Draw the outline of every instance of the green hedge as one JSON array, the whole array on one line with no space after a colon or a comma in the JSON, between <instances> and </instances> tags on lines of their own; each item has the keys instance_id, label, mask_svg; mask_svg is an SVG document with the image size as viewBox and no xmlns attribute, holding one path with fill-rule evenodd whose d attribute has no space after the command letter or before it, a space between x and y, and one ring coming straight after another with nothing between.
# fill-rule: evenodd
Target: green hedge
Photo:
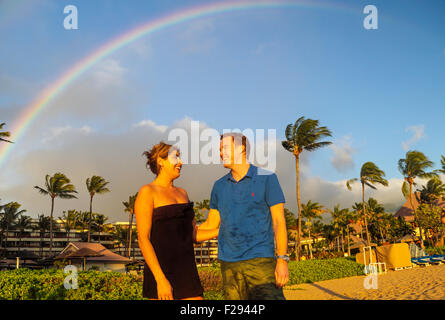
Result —
<instances>
[{"instance_id":1,"label":"green hedge","mask_svg":"<svg viewBox=\"0 0 445 320\"><path fill-rule=\"evenodd\" d=\"M327 280L355 276L364 275L364 265L358 264L350 258L334 258L336 259L310 260L301 261L297 262L293 261L289 262L289 281L287 285L290 285L304 283L310 283Z\"/></svg>"},{"instance_id":2,"label":"green hedge","mask_svg":"<svg viewBox=\"0 0 445 320\"><path fill-rule=\"evenodd\" d=\"M445 255L445 246L440 246L442 247L427 247L425 250L428 255Z\"/></svg>"},{"instance_id":3,"label":"green hedge","mask_svg":"<svg viewBox=\"0 0 445 320\"><path fill-rule=\"evenodd\" d=\"M67 275L61 270L52 269L40 270L19 269L0 272L0 299L16 300L142 300L142 275L130 275L112 272L88 271L78 273L78 290L66 290L62 283ZM297 262L291 261L289 265L290 278L288 285L313 282L359 275L363 275L363 266L350 259L344 258L325 260L309 260ZM198 268L199 273L204 290L204 298L208 300L222 300L223 296L221 274L218 264L212 267Z\"/></svg>"},{"instance_id":4,"label":"green hedge","mask_svg":"<svg viewBox=\"0 0 445 320\"><path fill-rule=\"evenodd\" d=\"M61 270L50 269L44 270L16 269L18 270L4 271L0 272L0 299L15 300L136 300L142 298L142 282L135 276L117 273L94 271L78 272L78 289L68 290L64 288L63 281L67 275Z\"/></svg>"}]
</instances>

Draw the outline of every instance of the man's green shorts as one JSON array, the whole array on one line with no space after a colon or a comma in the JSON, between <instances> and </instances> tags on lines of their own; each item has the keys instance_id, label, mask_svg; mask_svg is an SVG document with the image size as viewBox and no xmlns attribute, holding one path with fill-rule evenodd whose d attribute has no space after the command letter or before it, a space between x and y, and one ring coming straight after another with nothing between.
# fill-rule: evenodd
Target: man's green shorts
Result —
<instances>
[{"instance_id":1,"label":"man's green shorts","mask_svg":"<svg viewBox=\"0 0 445 320\"><path fill-rule=\"evenodd\" d=\"M275 258L255 258L253 259L234 262L225 262L220 260L224 292L224 298L227 300L285 300L282 288L276 288L275 272L276 262Z\"/></svg>"}]
</instances>

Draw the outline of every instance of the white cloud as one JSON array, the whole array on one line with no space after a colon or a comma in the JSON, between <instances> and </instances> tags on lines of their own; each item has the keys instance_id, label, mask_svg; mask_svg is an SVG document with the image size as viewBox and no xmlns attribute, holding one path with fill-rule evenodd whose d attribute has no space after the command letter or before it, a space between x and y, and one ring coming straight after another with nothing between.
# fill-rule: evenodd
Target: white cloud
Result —
<instances>
[{"instance_id":1,"label":"white cloud","mask_svg":"<svg viewBox=\"0 0 445 320\"><path fill-rule=\"evenodd\" d=\"M157 125L154 121L150 120L143 120L133 125L133 127L137 128L142 127L150 127L154 128L159 131L163 133L164 132L167 130L168 126L162 125Z\"/></svg>"},{"instance_id":2,"label":"white cloud","mask_svg":"<svg viewBox=\"0 0 445 320\"><path fill-rule=\"evenodd\" d=\"M122 67L119 61L112 59L108 59L101 62L96 66L92 72L92 76L95 85L101 87L114 86L118 86L122 84L122 80L126 69Z\"/></svg>"},{"instance_id":3,"label":"white cloud","mask_svg":"<svg viewBox=\"0 0 445 320\"><path fill-rule=\"evenodd\" d=\"M46 135L42 140L42 143L46 144L50 143L54 143L56 139L64 138L62 137L65 135L86 135L90 134L92 130L89 126L85 126L78 128L74 128L68 125L69 126L60 127L56 127L50 128Z\"/></svg>"},{"instance_id":4,"label":"white cloud","mask_svg":"<svg viewBox=\"0 0 445 320\"><path fill-rule=\"evenodd\" d=\"M358 151L352 147L352 142L350 136L344 136L341 140L337 141L330 145L330 147L333 151L333 157L331 157L331 163L338 172L342 173L346 173L353 169L354 169L353 155Z\"/></svg>"},{"instance_id":5,"label":"white cloud","mask_svg":"<svg viewBox=\"0 0 445 320\"><path fill-rule=\"evenodd\" d=\"M424 132L425 130L424 125L413 125L415 126L410 126L405 129L406 132L411 132L414 134L413 135L410 139L403 142L402 143L402 148L406 151L414 144L423 138L427 137L426 136Z\"/></svg>"}]
</instances>

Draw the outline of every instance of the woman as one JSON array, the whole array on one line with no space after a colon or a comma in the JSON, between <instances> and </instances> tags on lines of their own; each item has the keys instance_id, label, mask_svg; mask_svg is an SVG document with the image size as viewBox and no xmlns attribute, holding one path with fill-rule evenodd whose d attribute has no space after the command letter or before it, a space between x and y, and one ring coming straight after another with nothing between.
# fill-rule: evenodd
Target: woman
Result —
<instances>
[{"instance_id":1,"label":"woman","mask_svg":"<svg viewBox=\"0 0 445 320\"><path fill-rule=\"evenodd\" d=\"M218 236L218 229L206 230L197 230L194 219L193 202L190 202L186 190L173 186L173 181L179 177L182 165L179 155L179 151L168 144L161 142L153 147L150 151L142 153L148 158L147 165L156 176L154 181L140 188L135 204L135 212L137 225L139 246L145 259L144 273L143 296L152 299L168 300L177 299L191 299L202 300L203 291L197 270L195 260L193 242L201 242Z\"/></svg>"}]
</instances>

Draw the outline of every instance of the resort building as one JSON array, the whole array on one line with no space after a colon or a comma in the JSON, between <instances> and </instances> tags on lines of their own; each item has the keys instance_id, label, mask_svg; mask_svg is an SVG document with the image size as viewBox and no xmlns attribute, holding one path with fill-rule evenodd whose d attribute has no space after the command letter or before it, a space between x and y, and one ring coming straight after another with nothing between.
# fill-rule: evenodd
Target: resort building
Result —
<instances>
[{"instance_id":1,"label":"resort building","mask_svg":"<svg viewBox=\"0 0 445 320\"><path fill-rule=\"evenodd\" d=\"M61 220L56 220L53 226L53 241L52 254L50 251L50 239L49 230L41 231L38 228L38 219L33 219L31 223L31 227L22 231L18 230L9 230L7 234L3 233L0 246L0 255L6 257L15 263L16 257L26 258L30 256L34 260L47 258L64 253L70 244L87 243L87 230L65 230ZM122 239L110 232L91 232L91 244L99 245L106 249L110 252L119 256L128 258L128 250L126 239ZM195 245L196 264L206 266L210 265L217 259L217 250L218 244L217 240L210 240ZM144 259L138 245L137 238L133 232L130 256L131 260L136 260L143 261ZM112 230L115 226L119 226L123 229L128 229L130 223L126 222L114 222L106 225L106 230ZM133 224L133 231L137 227ZM104 266L99 268L108 268Z\"/></svg>"},{"instance_id":2,"label":"resort building","mask_svg":"<svg viewBox=\"0 0 445 320\"><path fill-rule=\"evenodd\" d=\"M126 265L132 261L132 260L112 252L99 243L71 242L61 251L61 253L55 257L55 260L60 260L64 261L68 264L76 266L80 270L88 270L93 269L101 271L126 272Z\"/></svg>"}]
</instances>

